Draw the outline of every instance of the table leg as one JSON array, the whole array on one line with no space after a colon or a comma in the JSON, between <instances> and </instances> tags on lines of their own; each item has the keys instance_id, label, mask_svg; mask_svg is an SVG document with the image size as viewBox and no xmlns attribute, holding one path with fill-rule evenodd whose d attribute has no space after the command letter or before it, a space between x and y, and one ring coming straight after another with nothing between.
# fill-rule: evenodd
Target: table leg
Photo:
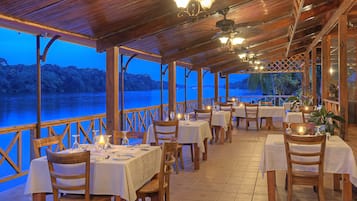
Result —
<instances>
[{"instance_id":1,"label":"table leg","mask_svg":"<svg viewBox=\"0 0 357 201\"><path fill-rule=\"evenodd\" d=\"M202 155L203 160L207 160L208 152L208 140L206 137L204 140L204 147L205 151Z\"/></svg>"},{"instance_id":2,"label":"table leg","mask_svg":"<svg viewBox=\"0 0 357 201\"><path fill-rule=\"evenodd\" d=\"M334 190L337 191L341 189L340 186L340 181L341 175L339 174L335 174L337 173L333 174L333 182Z\"/></svg>"},{"instance_id":3,"label":"table leg","mask_svg":"<svg viewBox=\"0 0 357 201\"><path fill-rule=\"evenodd\" d=\"M32 201L46 201L46 193L33 193L32 196Z\"/></svg>"},{"instance_id":4,"label":"table leg","mask_svg":"<svg viewBox=\"0 0 357 201\"><path fill-rule=\"evenodd\" d=\"M269 131L270 130L273 128L273 122L272 117L266 117L266 127Z\"/></svg>"},{"instance_id":5,"label":"table leg","mask_svg":"<svg viewBox=\"0 0 357 201\"><path fill-rule=\"evenodd\" d=\"M344 174L342 175L343 183L343 193L342 191L343 195L342 195L343 197L343 201L352 201L352 185L349 178L349 174Z\"/></svg>"},{"instance_id":6,"label":"table leg","mask_svg":"<svg viewBox=\"0 0 357 201\"><path fill-rule=\"evenodd\" d=\"M276 180L275 171L267 171L267 181L268 187L267 185L268 189L268 200L270 201L274 201L276 200L275 196Z\"/></svg>"},{"instance_id":7,"label":"table leg","mask_svg":"<svg viewBox=\"0 0 357 201\"><path fill-rule=\"evenodd\" d=\"M194 168L195 170L199 170L200 168L199 161L200 151L197 143L194 143Z\"/></svg>"},{"instance_id":8,"label":"table leg","mask_svg":"<svg viewBox=\"0 0 357 201\"><path fill-rule=\"evenodd\" d=\"M224 144L225 138L225 131L223 127L220 127L219 132L219 137L220 135L219 140L220 138L220 144Z\"/></svg>"}]
</instances>

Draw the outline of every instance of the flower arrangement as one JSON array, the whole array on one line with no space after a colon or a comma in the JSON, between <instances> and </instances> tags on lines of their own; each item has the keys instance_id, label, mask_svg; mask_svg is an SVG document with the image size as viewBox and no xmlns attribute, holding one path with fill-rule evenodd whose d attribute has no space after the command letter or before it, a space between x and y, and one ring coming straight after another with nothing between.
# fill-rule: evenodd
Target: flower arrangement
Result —
<instances>
[{"instance_id":1,"label":"flower arrangement","mask_svg":"<svg viewBox=\"0 0 357 201\"><path fill-rule=\"evenodd\" d=\"M332 136L334 133L335 128L339 128L337 122L345 122L344 118L340 116L336 115L331 111L327 111L325 107L323 105L320 110L317 110L312 112L309 120L310 122L314 122L317 125L321 125L325 127L325 131L326 133L329 132Z\"/></svg>"}]
</instances>

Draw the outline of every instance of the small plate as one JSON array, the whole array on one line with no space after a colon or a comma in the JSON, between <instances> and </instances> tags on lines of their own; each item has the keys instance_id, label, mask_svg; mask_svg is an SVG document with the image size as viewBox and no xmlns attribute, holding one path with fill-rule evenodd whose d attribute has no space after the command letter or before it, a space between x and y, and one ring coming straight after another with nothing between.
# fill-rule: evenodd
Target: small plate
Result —
<instances>
[{"instance_id":1,"label":"small plate","mask_svg":"<svg viewBox=\"0 0 357 201\"><path fill-rule=\"evenodd\" d=\"M133 156L131 155L117 155L111 159L113 160L122 161L127 160L133 158Z\"/></svg>"}]
</instances>

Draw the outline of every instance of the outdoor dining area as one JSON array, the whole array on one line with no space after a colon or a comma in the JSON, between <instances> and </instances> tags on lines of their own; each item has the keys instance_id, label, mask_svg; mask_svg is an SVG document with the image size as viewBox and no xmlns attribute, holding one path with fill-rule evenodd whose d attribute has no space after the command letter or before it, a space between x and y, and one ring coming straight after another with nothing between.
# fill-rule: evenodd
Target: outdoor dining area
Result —
<instances>
[{"instance_id":1,"label":"outdoor dining area","mask_svg":"<svg viewBox=\"0 0 357 201\"><path fill-rule=\"evenodd\" d=\"M142 201L213 201L338 200L349 201L356 200L357 174L356 158L357 150L357 120L356 47L357 5L355 0L254 0L250 1L232 0L149 1L143 0L101 1L53 1L39 2L15 0L0 4L0 26L36 35L36 122L24 125L16 125L0 129L0 136L10 140L9 145L0 145L0 169L9 171L1 174L0 184L23 178L23 183L0 193L0 200L18 200L47 201L51 200ZM105 113L81 117L44 121L42 115L41 68L57 39L94 48L97 52L105 54ZM160 63L160 80L155 83L160 86L160 105L126 109L125 88L128 67L134 58ZM248 83L231 83L230 78L235 74L254 75L249 84L258 86L265 93L248 98L232 95L230 91ZM187 80L191 72L195 72L197 81L195 99L187 100ZM213 74L213 97L204 96L204 78L207 73ZM184 85L178 84L177 68L184 68ZM183 88L184 102L178 102L178 86ZM299 88L294 92L282 94L292 88ZM43 37L48 37L47 44L41 44ZM168 82L162 81L165 75Z\"/></svg>"}]
</instances>

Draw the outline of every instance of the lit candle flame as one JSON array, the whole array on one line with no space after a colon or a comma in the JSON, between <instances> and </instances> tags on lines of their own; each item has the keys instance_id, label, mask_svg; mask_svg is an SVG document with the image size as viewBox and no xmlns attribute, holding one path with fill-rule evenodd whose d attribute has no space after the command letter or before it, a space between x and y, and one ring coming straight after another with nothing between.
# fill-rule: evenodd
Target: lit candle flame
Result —
<instances>
[{"instance_id":1,"label":"lit candle flame","mask_svg":"<svg viewBox=\"0 0 357 201\"><path fill-rule=\"evenodd\" d=\"M180 120L182 117L181 113L178 113L177 115L177 119Z\"/></svg>"},{"instance_id":2,"label":"lit candle flame","mask_svg":"<svg viewBox=\"0 0 357 201\"><path fill-rule=\"evenodd\" d=\"M297 132L301 135L305 134L306 128L302 126L300 126L299 128L298 126L298 131Z\"/></svg>"},{"instance_id":3,"label":"lit candle flame","mask_svg":"<svg viewBox=\"0 0 357 201\"><path fill-rule=\"evenodd\" d=\"M100 135L99 138L99 140L98 144L103 145L105 144L105 140L103 135Z\"/></svg>"},{"instance_id":4,"label":"lit candle flame","mask_svg":"<svg viewBox=\"0 0 357 201\"><path fill-rule=\"evenodd\" d=\"M235 102L235 98L232 98L232 101Z\"/></svg>"},{"instance_id":5,"label":"lit candle flame","mask_svg":"<svg viewBox=\"0 0 357 201\"><path fill-rule=\"evenodd\" d=\"M207 109L210 110L211 108L211 106L207 106Z\"/></svg>"},{"instance_id":6,"label":"lit candle flame","mask_svg":"<svg viewBox=\"0 0 357 201\"><path fill-rule=\"evenodd\" d=\"M308 106L305 106L305 110L307 111L309 109Z\"/></svg>"}]
</instances>

